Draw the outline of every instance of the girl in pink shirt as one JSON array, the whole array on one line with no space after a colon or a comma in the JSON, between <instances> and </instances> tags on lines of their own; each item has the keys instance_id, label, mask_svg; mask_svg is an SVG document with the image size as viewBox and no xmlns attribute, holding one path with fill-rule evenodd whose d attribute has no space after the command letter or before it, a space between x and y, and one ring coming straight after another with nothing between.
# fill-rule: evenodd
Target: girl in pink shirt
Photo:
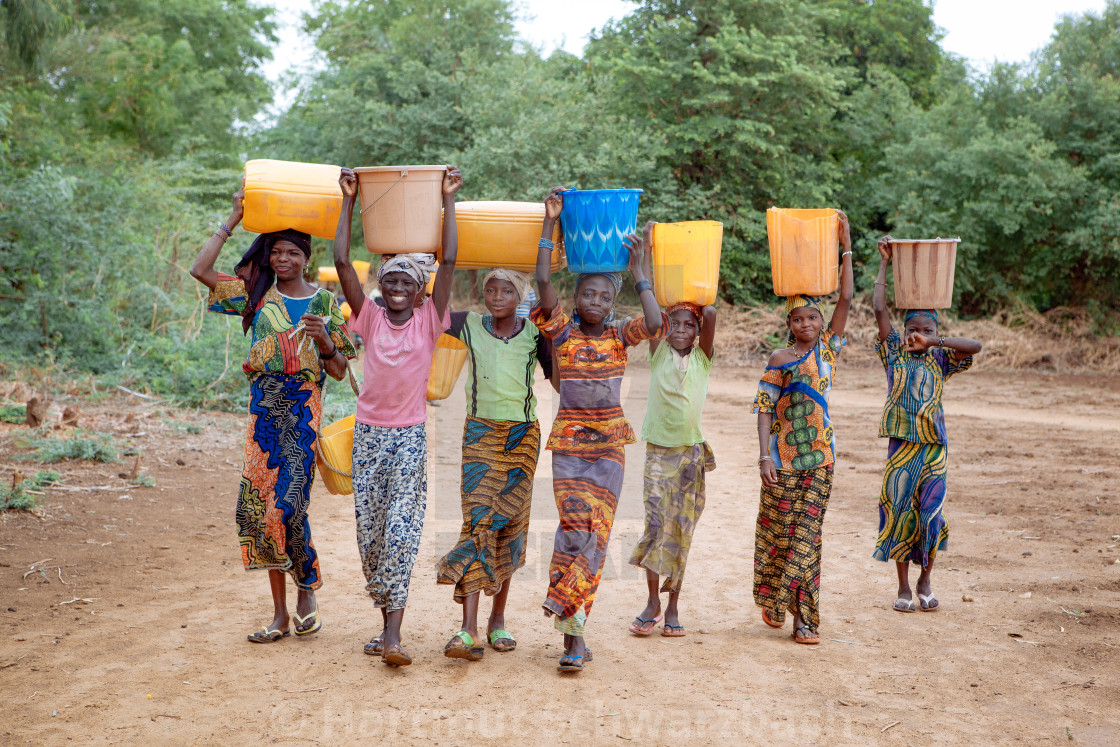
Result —
<instances>
[{"instance_id":1,"label":"girl in pink shirt","mask_svg":"<svg viewBox=\"0 0 1120 747\"><path fill-rule=\"evenodd\" d=\"M383 631L363 647L366 654L379 655L385 663L396 666L410 665L411 658L401 645L401 627L412 569L418 553L426 504L426 475L425 394L436 340L449 325L448 306L457 251L455 196L463 183L459 170L449 166L443 181L443 253L431 297L416 308L414 302L430 278L435 259L432 255L400 254L382 262L377 278L386 307L382 308L365 295L349 256L350 226L358 182L352 170L343 168L340 180L344 201L334 243L334 259L343 291L352 311L351 328L365 340L364 382L358 399L354 437L352 474L359 550L370 596L383 615Z\"/></svg>"}]
</instances>

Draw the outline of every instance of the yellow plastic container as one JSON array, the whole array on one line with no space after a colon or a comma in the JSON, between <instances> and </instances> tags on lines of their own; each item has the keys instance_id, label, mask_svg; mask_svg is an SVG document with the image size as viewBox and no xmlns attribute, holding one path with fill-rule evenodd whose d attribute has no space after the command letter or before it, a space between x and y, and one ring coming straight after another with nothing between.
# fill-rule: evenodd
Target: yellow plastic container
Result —
<instances>
[{"instance_id":1,"label":"yellow plastic container","mask_svg":"<svg viewBox=\"0 0 1120 747\"><path fill-rule=\"evenodd\" d=\"M393 254L419 252L438 253L441 242L442 181L446 167L442 165L410 165L404 166L364 167L354 169L358 179L362 222L367 249L374 254Z\"/></svg>"},{"instance_id":2,"label":"yellow plastic container","mask_svg":"<svg viewBox=\"0 0 1120 747\"><path fill-rule=\"evenodd\" d=\"M430 274L429 280L426 286L425 290L427 295L430 296L433 291L437 273L438 271L438 261L437 264L437 269Z\"/></svg>"},{"instance_id":3,"label":"yellow plastic container","mask_svg":"<svg viewBox=\"0 0 1120 747\"><path fill-rule=\"evenodd\" d=\"M427 389L427 399L433 401L444 400L450 396L466 362L468 353L466 345L458 339L447 334L443 334L438 338L432 361Z\"/></svg>"},{"instance_id":4,"label":"yellow plastic container","mask_svg":"<svg viewBox=\"0 0 1120 747\"><path fill-rule=\"evenodd\" d=\"M960 238L939 239L919 240L896 239L892 241L892 260L896 307L902 309L926 308L933 309L948 308L952 306L955 271L955 261Z\"/></svg>"},{"instance_id":5,"label":"yellow plastic container","mask_svg":"<svg viewBox=\"0 0 1120 747\"><path fill-rule=\"evenodd\" d=\"M542 223L545 216L544 203L504 201L468 201L456 204L456 222L458 237L457 269L486 269L498 267L531 273L535 270ZM566 266L561 227L557 221L551 238L555 244L551 258L551 270L555 272Z\"/></svg>"},{"instance_id":6,"label":"yellow plastic container","mask_svg":"<svg viewBox=\"0 0 1120 747\"><path fill-rule=\"evenodd\" d=\"M355 416L352 415L321 429L316 452L317 471L324 485L332 495L347 495L353 492L351 476Z\"/></svg>"},{"instance_id":7,"label":"yellow plastic container","mask_svg":"<svg viewBox=\"0 0 1120 747\"><path fill-rule=\"evenodd\" d=\"M320 283L332 282L339 283L339 277L336 268L332 266L320 266L318 269L318 279Z\"/></svg>"},{"instance_id":8,"label":"yellow plastic container","mask_svg":"<svg viewBox=\"0 0 1120 747\"><path fill-rule=\"evenodd\" d=\"M839 219L836 209L784 209L773 207L767 211L767 228L770 250L774 293L779 296L808 295L828 295L839 287Z\"/></svg>"},{"instance_id":9,"label":"yellow plastic container","mask_svg":"<svg viewBox=\"0 0 1120 747\"><path fill-rule=\"evenodd\" d=\"M318 278L320 283L331 282L339 283L339 277L335 266L320 266L318 269ZM368 278L371 263L367 261L355 260L352 263L360 283L364 285Z\"/></svg>"},{"instance_id":10,"label":"yellow plastic container","mask_svg":"<svg viewBox=\"0 0 1120 747\"><path fill-rule=\"evenodd\" d=\"M344 320L348 322L350 319L352 314L352 310L348 302L344 301L340 305L340 310L344 318Z\"/></svg>"},{"instance_id":11,"label":"yellow plastic container","mask_svg":"<svg viewBox=\"0 0 1120 747\"><path fill-rule=\"evenodd\" d=\"M676 223L659 223L654 226L652 237L652 267L655 292L658 303L664 307L679 302L690 302L702 306L715 303L718 284L723 228L722 223L715 221L695 221Z\"/></svg>"},{"instance_id":12,"label":"yellow plastic container","mask_svg":"<svg viewBox=\"0 0 1120 747\"><path fill-rule=\"evenodd\" d=\"M266 159L255 159L245 163L244 182L245 187L243 226L248 232L267 233L291 228L324 238L334 238L341 209L342 193L338 182L341 170L338 166L294 162Z\"/></svg>"}]
</instances>

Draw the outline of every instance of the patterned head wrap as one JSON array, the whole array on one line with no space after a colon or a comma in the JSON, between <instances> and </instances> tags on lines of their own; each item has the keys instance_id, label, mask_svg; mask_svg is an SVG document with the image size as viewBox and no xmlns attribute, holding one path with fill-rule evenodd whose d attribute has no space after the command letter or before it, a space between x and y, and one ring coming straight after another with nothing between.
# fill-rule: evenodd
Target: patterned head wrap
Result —
<instances>
[{"instance_id":1,"label":"patterned head wrap","mask_svg":"<svg viewBox=\"0 0 1120 747\"><path fill-rule=\"evenodd\" d=\"M926 316L933 320L935 324L939 324L938 313L936 310L930 309L911 309L906 312L904 319L904 324L912 318L916 316Z\"/></svg>"},{"instance_id":2,"label":"patterned head wrap","mask_svg":"<svg viewBox=\"0 0 1120 747\"><path fill-rule=\"evenodd\" d=\"M410 276L422 290L429 281L431 274L435 272L438 266L436 262L435 255L427 253L409 253L395 255L383 261L378 270L377 279L379 283L383 280L384 276L391 272L403 272Z\"/></svg>"},{"instance_id":3,"label":"patterned head wrap","mask_svg":"<svg viewBox=\"0 0 1120 747\"><path fill-rule=\"evenodd\" d=\"M697 304L682 301L668 306L665 310L666 316L670 316L675 312L681 310L686 310L695 316L699 327L702 328L703 324L703 316L700 308Z\"/></svg>"},{"instance_id":4,"label":"patterned head wrap","mask_svg":"<svg viewBox=\"0 0 1120 747\"><path fill-rule=\"evenodd\" d=\"M622 288L622 275L617 272L605 272L601 273L582 273L578 275L575 287L577 291L582 283L591 278L596 277L602 277L608 280L612 285L614 289L616 299ZM572 318L572 322L577 325L581 323L578 311L573 310ZM613 322L615 318L613 307L603 322L608 323Z\"/></svg>"},{"instance_id":5,"label":"patterned head wrap","mask_svg":"<svg viewBox=\"0 0 1120 747\"><path fill-rule=\"evenodd\" d=\"M275 275L270 264L270 256L274 244L280 241L286 241L294 244L309 260L311 255L310 238L308 234L291 229L258 235L249 248L235 266L235 274L243 279L246 288L248 301L243 318L243 330L247 334L252 325L253 319L261 300L266 292L275 282Z\"/></svg>"},{"instance_id":6,"label":"patterned head wrap","mask_svg":"<svg viewBox=\"0 0 1120 747\"><path fill-rule=\"evenodd\" d=\"M785 309L787 317L796 309L803 307L810 307L814 309L823 316L823 298L818 296L800 295L786 297Z\"/></svg>"},{"instance_id":7,"label":"patterned head wrap","mask_svg":"<svg viewBox=\"0 0 1120 747\"><path fill-rule=\"evenodd\" d=\"M485 275L483 282L483 289L491 279L507 281L513 285L517 292L521 301L525 300L531 291L531 281L530 276L526 273L500 268L495 268Z\"/></svg>"}]
</instances>

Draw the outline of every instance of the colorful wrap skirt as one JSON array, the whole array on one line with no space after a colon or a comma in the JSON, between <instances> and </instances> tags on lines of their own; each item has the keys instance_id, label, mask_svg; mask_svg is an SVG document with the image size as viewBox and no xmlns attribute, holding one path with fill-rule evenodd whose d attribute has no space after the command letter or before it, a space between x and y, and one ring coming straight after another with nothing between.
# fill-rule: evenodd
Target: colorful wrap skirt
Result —
<instances>
[{"instance_id":1,"label":"colorful wrap skirt","mask_svg":"<svg viewBox=\"0 0 1120 747\"><path fill-rule=\"evenodd\" d=\"M804 624L815 632L819 624L819 597L821 554L821 530L833 481L833 469L830 465L811 470L777 470L778 485L774 487L763 485L756 528L753 593L756 604L766 610L773 622L782 623L788 609L796 610Z\"/></svg>"},{"instance_id":2,"label":"colorful wrap skirt","mask_svg":"<svg viewBox=\"0 0 1120 747\"><path fill-rule=\"evenodd\" d=\"M406 427L380 427L355 422L352 471L358 544L367 591L376 607L391 610L405 609L411 575L419 551L426 505L426 485L427 449L425 424Z\"/></svg>"},{"instance_id":3,"label":"colorful wrap skirt","mask_svg":"<svg viewBox=\"0 0 1120 747\"><path fill-rule=\"evenodd\" d=\"M879 531L873 558L883 561L911 562L924 566L934 561L937 552L947 546L948 527L943 515L943 508L946 496L947 447L941 444L919 443L889 438L888 458L879 500Z\"/></svg>"},{"instance_id":4,"label":"colorful wrap skirt","mask_svg":"<svg viewBox=\"0 0 1120 747\"><path fill-rule=\"evenodd\" d=\"M647 442L644 475L645 513L644 532L630 558L630 563L665 577L661 592L679 592L695 527L705 505L706 472L715 469L714 455L707 443L702 443L681 447L663 447Z\"/></svg>"},{"instance_id":5,"label":"colorful wrap skirt","mask_svg":"<svg viewBox=\"0 0 1120 747\"><path fill-rule=\"evenodd\" d=\"M321 411L321 392L318 385L295 376L263 373L251 380L248 429L246 434L244 466L237 503L236 518L243 563L246 569L272 569L290 572L298 588L310 590L318 589L322 583L318 557L312 542L308 517L310 491L315 472L315 451Z\"/></svg>"},{"instance_id":6,"label":"colorful wrap skirt","mask_svg":"<svg viewBox=\"0 0 1120 747\"><path fill-rule=\"evenodd\" d=\"M549 570L549 588L543 606L546 615L556 615L556 628L569 635L583 635L583 626L592 607L602 573L607 546L624 477L624 456L622 448L617 447L617 458L603 457L592 460L553 452L553 485L560 521L555 535L553 552Z\"/></svg>"},{"instance_id":7,"label":"colorful wrap skirt","mask_svg":"<svg viewBox=\"0 0 1120 747\"><path fill-rule=\"evenodd\" d=\"M488 595L496 594L517 569L524 565L534 477L540 450L540 423L481 419L468 416L465 424L462 452L462 475L461 494L463 521L460 537L455 547L437 563L437 583L455 585L454 597L460 602L467 596L484 590Z\"/></svg>"}]
</instances>

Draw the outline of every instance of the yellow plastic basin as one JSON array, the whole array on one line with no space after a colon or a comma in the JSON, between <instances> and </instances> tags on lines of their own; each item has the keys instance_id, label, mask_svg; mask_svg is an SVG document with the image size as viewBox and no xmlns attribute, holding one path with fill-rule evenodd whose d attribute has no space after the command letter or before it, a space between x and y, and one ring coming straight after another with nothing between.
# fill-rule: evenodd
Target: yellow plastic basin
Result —
<instances>
[{"instance_id":1,"label":"yellow plastic basin","mask_svg":"<svg viewBox=\"0 0 1120 747\"><path fill-rule=\"evenodd\" d=\"M427 390L427 399L433 401L444 400L450 396L466 362L467 356L467 346L458 339L447 334L443 334L438 338L431 365Z\"/></svg>"},{"instance_id":2,"label":"yellow plastic basin","mask_svg":"<svg viewBox=\"0 0 1120 747\"><path fill-rule=\"evenodd\" d=\"M328 426L322 428L319 436L316 457L317 468L324 485L331 494L340 495L347 495L353 492L351 476L353 444L353 436L355 417L351 415Z\"/></svg>"},{"instance_id":3,"label":"yellow plastic basin","mask_svg":"<svg viewBox=\"0 0 1120 747\"><path fill-rule=\"evenodd\" d=\"M659 223L654 226L652 238L652 259L653 281L658 304L665 306L680 302L690 302L702 306L715 303L718 285L723 225L716 221L694 221L677 223Z\"/></svg>"}]
</instances>

